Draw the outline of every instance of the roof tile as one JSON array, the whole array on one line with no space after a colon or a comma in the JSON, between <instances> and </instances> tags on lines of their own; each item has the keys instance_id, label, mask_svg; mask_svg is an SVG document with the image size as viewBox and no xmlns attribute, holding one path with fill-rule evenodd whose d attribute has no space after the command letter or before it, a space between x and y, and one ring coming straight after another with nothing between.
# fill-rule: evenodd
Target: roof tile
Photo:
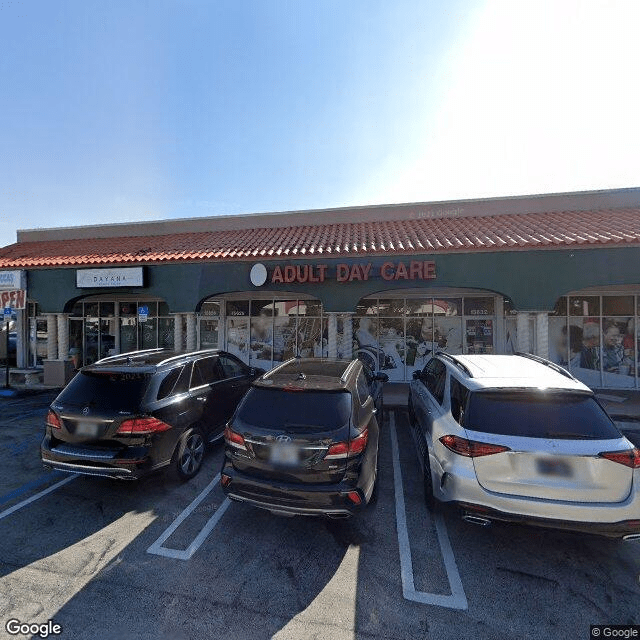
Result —
<instances>
[{"instance_id":1,"label":"roof tile","mask_svg":"<svg viewBox=\"0 0 640 640\"><path fill-rule=\"evenodd\" d=\"M397 220L291 226L287 227L168 234L164 235L91 239L91 250L87 251L87 239L57 240L17 243L0 249L0 268L11 268L192 261L197 260L215 261L263 256L322 256L404 254L419 251L431 253L465 251L494 251L548 247L559 248L590 244L613 246L640 242L640 209L518 214L504 214L492 216Z\"/></svg>"}]
</instances>

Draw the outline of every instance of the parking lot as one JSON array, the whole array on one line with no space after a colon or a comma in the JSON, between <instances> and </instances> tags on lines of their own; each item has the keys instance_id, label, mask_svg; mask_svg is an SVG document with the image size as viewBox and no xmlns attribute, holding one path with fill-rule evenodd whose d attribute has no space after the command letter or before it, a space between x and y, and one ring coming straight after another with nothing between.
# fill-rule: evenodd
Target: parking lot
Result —
<instances>
[{"instance_id":1,"label":"parking lot","mask_svg":"<svg viewBox=\"0 0 640 640\"><path fill-rule=\"evenodd\" d=\"M220 444L211 448L201 474L183 485L159 473L135 484L46 472L39 462L38 449L46 407L53 395L43 394L20 399L0 400L0 456L2 480L0 494L0 615L4 637L6 621L12 618L25 622L52 620L62 626L62 638L499 638L588 638L590 624L640 624L640 544L504 524L480 527L463 522L454 510L432 517L424 507L419 467L404 408L387 409L383 428L377 501L358 517L347 521L280 517L225 500L217 480L223 453Z\"/></svg>"}]
</instances>

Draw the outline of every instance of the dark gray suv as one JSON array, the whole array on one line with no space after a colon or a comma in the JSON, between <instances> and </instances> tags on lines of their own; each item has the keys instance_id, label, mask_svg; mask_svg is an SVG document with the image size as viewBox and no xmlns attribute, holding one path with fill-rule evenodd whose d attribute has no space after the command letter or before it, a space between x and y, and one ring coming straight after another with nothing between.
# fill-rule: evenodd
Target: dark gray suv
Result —
<instances>
[{"instance_id":1,"label":"dark gray suv","mask_svg":"<svg viewBox=\"0 0 640 640\"><path fill-rule=\"evenodd\" d=\"M225 432L225 457L221 474L221 486L229 498L282 514L322 515L332 517L348 517L368 505L376 487L379 434L379 410L382 406L382 385L388 379L387 374L366 372L360 360L293 359L274 369L255 381L236 411Z\"/></svg>"},{"instance_id":2,"label":"dark gray suv","mask_svg":"<svg viewBox=\"0 0 640 640\"><path fill-rule=\"evenodd\" d=\"M46 419L46 431L41 446L41 457L45 466L68 472L125 479L135 479L156 469L171 466L179 478L188 479L196 475L201 467L206 444L222 438L224 426L254 379L265 371L247 366L231 354L217 350L210 350L181 354L159 349L122 354L103 359L82 369L52 403Z\"/></svg>"}]
</instances>

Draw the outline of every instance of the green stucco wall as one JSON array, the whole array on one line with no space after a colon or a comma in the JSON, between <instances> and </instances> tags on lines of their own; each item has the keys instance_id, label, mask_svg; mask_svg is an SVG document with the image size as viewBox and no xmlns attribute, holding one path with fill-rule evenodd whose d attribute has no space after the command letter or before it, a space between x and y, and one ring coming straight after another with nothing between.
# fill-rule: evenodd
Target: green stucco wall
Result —
<instances>
[{"instance_id":1,"label":"green stucco wall","mask_svg":"<svg viewBox=\"0 0 640 640\"><path fill-rule=\"evenodd\" d=\"M430 289L455 287L474 288L496 292L511 298L517 310L551 310L558 297L570 291L593 286L640 284L640 248L635 247L562 250L482 252L368 258L364 257L332 259L319 257L303 260L274 260L258 259L254 261L156 265L146 266L146 287L107 289L76 289L76 268L54 269L36 269L28 271L28 298L39 303L41 313L69 311L73 300L87 295L128 293L153 295L166 300L172 312L194 311L203 300L213 295L241 291L256 291L263 290L309 294L321 300L326 311L346 312L354 310L360 298L377 292L410 288L423 288L427 295ZM337 283L334 278L336 264L372 263L372 273L378 274L383 262L407 262L411 260L435 260L437 277L433 280L400 280L387 282L377 275L364 282ZM263 262L270 272L274 265L328 264L328 279L322 284L267 284L256 288L249 281L249 272L254 262Z\"/></svg>"}]
</instances>

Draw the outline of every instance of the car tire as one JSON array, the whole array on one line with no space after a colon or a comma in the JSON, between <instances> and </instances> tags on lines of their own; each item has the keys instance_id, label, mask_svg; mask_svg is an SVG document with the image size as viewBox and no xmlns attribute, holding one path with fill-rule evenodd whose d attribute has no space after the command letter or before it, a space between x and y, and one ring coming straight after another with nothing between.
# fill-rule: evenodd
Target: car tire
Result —
<instances>
[{"instance_id":1,"label":"car tire","mask_svg":"<svg viewBox=\"0 0 640 640\"><path fill-rule=\"evenodd\" d=\"M203 461L205 449L205 442L202 433L199 428L191 428L183 435L178 444L176 450L173 467L176 475L179 479L185 481L194 477L200 470Z\"/></svg>"},{"instance_id":2,"label":"car tire","mask_svg":"<svg viewBox=\"0 0 640 640\"><path fill-rule=\"evenodd\" d=\"M423 461L423 482L424 498L425 504L430 511L436 511L438 503L433 492L433 484L428 451L424 454Z\"/></svg>"}]
</instances>

